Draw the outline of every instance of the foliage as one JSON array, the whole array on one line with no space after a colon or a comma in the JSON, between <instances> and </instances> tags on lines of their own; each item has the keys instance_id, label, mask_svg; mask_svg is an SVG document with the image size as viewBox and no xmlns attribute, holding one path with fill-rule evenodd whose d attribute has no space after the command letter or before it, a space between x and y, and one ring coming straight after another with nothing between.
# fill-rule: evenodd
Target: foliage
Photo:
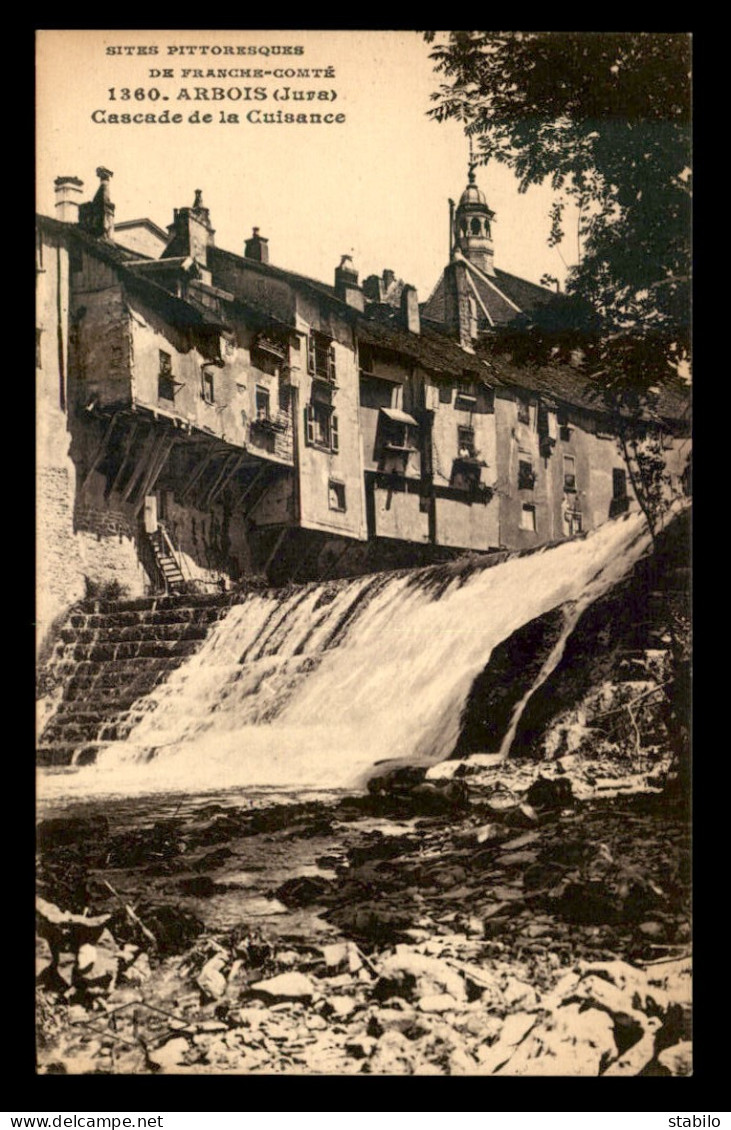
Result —
<instances>
[{"instance_id":1,"label":"foliage","mask_svg":"<svg viewBox=\"0 0 731 1130\"><path fill-rule=\"evenodd\" d=\"M437 105L429 112L438 121L456 117L475 141L478 161L495 160L512 168L522 189L548 181L555 191L549 243L556 246L565 237L564 214L569 200L579 207L582 260L571 272L566 287L577 303L570 312L568 328L588 338L598 375L612 402L632 388L637 394L674 377L689 351L690 91L690 39L683 33L502 32L446 32L446 41L435 42L436 32L425 33L436 69L447 79L432 96ZM582 304L587 320L577 325L575 317ZM550 313L556 318L560 303Z\"/></svg>"}]
</instances>

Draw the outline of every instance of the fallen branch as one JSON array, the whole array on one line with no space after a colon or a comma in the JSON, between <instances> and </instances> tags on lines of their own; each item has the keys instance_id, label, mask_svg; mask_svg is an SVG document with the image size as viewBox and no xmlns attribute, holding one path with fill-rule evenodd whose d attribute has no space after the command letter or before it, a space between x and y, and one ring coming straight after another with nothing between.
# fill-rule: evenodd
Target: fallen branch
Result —
<instances>
[{"instance_id":1,"label":"fallen branch","mask_svg":"<svg viewBox=\"0 0 731 1130\"><path fill-rule=\"evenodd\" d=\"M593 718L606 717L618 713L627 708L628 710L639 702L660 690L664 687L669 685L674 680L667 680L653 687L639 695L634 699L610 710L597 713Z\"/></svg>"},{"instance_id":2,"label":"fallen branch","mask_svg":"<svg viewBox=\"0 0 731 1130\"><path fill-rule=\"evenodd\" d=\"M156 949L157 945L157 940L155 936L144 924L132 908L124 900L121 896L106 879L102 879L102 882L119 901L125 910L132 922L137 925L143 934L151 943Z\"/></svg>"}]
</instances>

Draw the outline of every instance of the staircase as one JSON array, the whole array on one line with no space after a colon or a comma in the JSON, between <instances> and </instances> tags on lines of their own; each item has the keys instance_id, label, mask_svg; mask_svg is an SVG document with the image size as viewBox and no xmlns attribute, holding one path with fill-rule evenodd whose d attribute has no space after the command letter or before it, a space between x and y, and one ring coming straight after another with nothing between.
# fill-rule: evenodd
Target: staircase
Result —
<instances>
[{"instance_id":1,"label":"staircase","mask_svg":"<svg viewBox=\"0 0 731 1130\"><path fill-rule=\"evenodd\" d=\"M54 651L43 671L44 682L62 687L60 704L41 733L37 750L37 764L46 766L93 763L99 744L124 738L154 703L144 697L199 648L212 626L224 616L236 598L232 594L167 596L126 601L87 600L74 607L61 630Z\"/></svg>"},{"instance_id":2,"label":"staircase","mask_svg":"<svg viewBox=\"0 0 731 1130\"><path fill-rule=\"evenodd\" d=\"M171 593L180 592L184 584L184 578L175 555L174 547L165 527L160 523L156 530L148 536L158 571L164 583L165 591Z\"/></svg>"}]
</instances>

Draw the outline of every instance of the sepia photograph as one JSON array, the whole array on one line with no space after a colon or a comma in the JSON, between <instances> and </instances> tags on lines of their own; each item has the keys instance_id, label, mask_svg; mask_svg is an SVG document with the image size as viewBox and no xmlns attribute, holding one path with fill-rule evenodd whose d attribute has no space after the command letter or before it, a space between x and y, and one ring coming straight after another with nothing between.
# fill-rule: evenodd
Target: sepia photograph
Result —
<instances>
[{"instance_id":1,"label":"sepia photograph","mask_svg":"<svg viewBox=\"0 0 731 1130\"><path fill-rule=\"evenodd\" d=\"M683 32L290 30L46 30L36 31L36 1069L37 1075L653 1077L692 1076L691 785L691 35Z\"/></svg>"}]
</instances>

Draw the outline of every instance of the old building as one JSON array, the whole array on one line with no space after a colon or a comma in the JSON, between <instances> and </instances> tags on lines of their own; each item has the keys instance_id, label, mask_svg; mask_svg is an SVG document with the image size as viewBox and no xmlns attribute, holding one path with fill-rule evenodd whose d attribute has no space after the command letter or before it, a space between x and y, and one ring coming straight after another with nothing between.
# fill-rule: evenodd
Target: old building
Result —
<instances>
[{"instance_id":1,"label":"old building","mask_svg":"<svg viewBox=\"0 0 731 1130\"><path fill-rule=\"evenodd\" d=\"M191 587L215 590L256 574L277 583L436 560L464 550L518 549L573 535L596 526L631 505L631 492L611 424L586 397L584 377L571 364L531 369L489 351L490 331L554 297L551 291L503 272L493 263L492 214L470 168L469 182L451 218L453 253L429 300L420 308L415 290L389 270L362 282L347 255L336 268L331 286L270 263L269 241L255 227L238 254L220 248L200 190L190 206L177 208L167 232L146 218L116 224L109 169L99 168L99 188L88 202L77 177L58 177L56 216L39 217L37 243L38 564L40 637L70 602L102 584L132 595ZM682 402L666 407L678 435L683 434Z\"/></svg>"}]
</instances>

